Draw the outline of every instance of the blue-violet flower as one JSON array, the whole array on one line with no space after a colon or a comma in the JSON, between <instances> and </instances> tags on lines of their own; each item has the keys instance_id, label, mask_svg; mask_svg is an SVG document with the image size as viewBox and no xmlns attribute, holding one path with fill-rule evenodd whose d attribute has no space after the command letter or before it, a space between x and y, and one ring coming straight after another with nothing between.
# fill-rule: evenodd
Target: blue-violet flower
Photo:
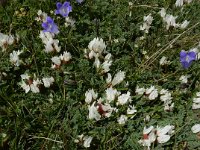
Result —
<instances>
[{"instance_id":1,"label":"blue-violet flower","mask_svg":"<svg viewBox=\"0 0 200 150\"><path fill-rule=\"evenodd\" d=\"M48 32L57 34L58 33L59 33L58 27L54 22L54 21L51 17L47 16L46 21L42 23L42 27L44 28L43 32Z\"/></svg>"},{"instance_id":2,"label":"blue-violet flower","mask_svg":"<svg viewBox=\"0 0 200 150\"><path fill-rule=\"evenodd\" d=\"M182 65L185 69L189 68L194 60L196 60L196 53L193 51L185 52L187 51L182 50L180 53L180 60Z\"/></svg>"},{"instance_id":3,"label":"blue-violet flower","mask_svg":"<svg viewBox=\"0 0 200 150\"><path fill-rule=\"evenodd\" d=\"M72 12L72 5L71 7L70 2L66 2L68 1L64 2L63 4L59 2L58 1L56 5L57 7L57 11L56 9L55 14L59 14L64 17L68 17L69 13Z\"/></svg>"}]
</instances>

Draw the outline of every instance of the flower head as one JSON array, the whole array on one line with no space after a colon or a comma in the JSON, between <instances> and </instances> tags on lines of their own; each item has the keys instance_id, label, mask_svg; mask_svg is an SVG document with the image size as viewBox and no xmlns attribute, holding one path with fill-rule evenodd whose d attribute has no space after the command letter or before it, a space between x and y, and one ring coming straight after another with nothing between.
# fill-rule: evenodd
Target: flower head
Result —
<instances>
[{"instance_id":1,"label":"flower head","mask_svg":"<svg viewBox=\"0 0 200 150\"><path fill-rule=\"evenodd\" d=\"M42 23L42 27L45 29L42 31L46 32L55 33L55 34L59 33L58 27L54 22L54 20L50 17L48 16L46 19L46 21Z\"/></svg>"},{"instance_id":2,"label":"flower head","mask_svg":"<svg viewBox=\"0 0 200 150\"><path fill-rule=\"evenodd\" d=\"M196 53L192 51L187 52L183 50L180 52L180 59L182 66L186 69L190 67L192 63L192 61L196 60Z\"/></svg>"},{"instance_id":3,"label":"flower head","mask_svg":"<svg viewBox=\"0 0 200 150\"><path fill-rule=\"evenodd\" d=\"M66 2L68 1L64 2L63 4L59 2L58 1L56 5L57 7L57 11L56 9L55 14L59 14L64 17L68 17L69 13L72 12L72 5L71 7L70 2Z\"/></svg>"}]
</instances>

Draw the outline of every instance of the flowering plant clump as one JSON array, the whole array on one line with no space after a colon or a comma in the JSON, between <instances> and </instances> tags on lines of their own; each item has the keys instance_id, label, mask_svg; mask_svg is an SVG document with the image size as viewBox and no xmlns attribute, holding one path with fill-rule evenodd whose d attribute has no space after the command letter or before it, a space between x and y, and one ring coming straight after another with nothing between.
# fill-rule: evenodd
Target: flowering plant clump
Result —
<instances>
[{"instance_id":1,"label":"flowering plant clump","mask_svg":"<svg viewBox=\"0 0 200 150\"><path fill-rule=\"evenodd\" d=\"M200 109L200 67L199 63L200 53L200 6L198 0L178 0L170 1L148 0L138 1L116 0L105 1L101 0L70 0L57 1L47 0L38 2L29 0L17 1L9 1L3 4L0 0L0 120L0 149L52 149L61 150L65 149L76 150L82 149L103 150L117 149L122 150L159 150L163 149L170 150L200 149L200 123L199 119Z\"/></svg>"}]
</instances>

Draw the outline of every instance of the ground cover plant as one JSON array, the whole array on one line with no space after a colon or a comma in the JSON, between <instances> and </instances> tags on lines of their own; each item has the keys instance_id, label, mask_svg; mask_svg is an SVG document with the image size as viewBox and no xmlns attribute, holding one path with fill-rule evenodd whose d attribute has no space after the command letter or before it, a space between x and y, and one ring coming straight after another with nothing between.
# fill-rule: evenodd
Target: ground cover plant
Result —
<instances>
[{"instance_id":1,"label":"ground cover plant","mask_svg":"<svg viewBox=\"0 0 200 150\"><path fill-rule=\"evenodd\" d=\"M199 54L200 44L200 4L198 0L103 0L74 0L68 1L62 0L58 1L52 0L12 0L0 3L0 129L0 149L25 149L29 150L46 149L87 149L110 150L114 149L129 150L153 149L158 150L188 150L200 149L200 84L199 80L200 76Z\"/></svg>"}]
</instances>

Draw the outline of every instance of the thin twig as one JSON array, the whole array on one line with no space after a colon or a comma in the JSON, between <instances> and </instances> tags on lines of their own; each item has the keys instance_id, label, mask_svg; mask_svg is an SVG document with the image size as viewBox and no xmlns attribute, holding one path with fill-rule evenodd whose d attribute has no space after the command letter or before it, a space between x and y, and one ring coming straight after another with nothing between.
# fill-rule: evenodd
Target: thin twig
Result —
<instances>
[{"instance_id":1,"label":"thin twig","mask_svg":"<svg viewBox=\"0 0 200 150\"><path fill-rule=\"evenodd\" d=\"M43 137L33 136L30 138L28 139L43 139L47 140L58 143L63 144L63 142L62 141L52 140L54 139Z\"/></svg>"}]
</instances>

